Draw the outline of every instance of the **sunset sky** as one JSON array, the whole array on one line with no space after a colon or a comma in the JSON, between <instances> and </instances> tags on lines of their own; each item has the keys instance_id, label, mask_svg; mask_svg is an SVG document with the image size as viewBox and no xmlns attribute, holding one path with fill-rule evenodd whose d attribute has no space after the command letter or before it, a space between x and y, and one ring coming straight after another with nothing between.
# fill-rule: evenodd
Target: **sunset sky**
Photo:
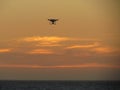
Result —
<instances>
[{"instance_id":1,"label":"sunset sky","mask_svg":"<svg viewBox=\"0 0 120 90\"><path fill-rule=\"evenodd\" d=\"M0 80L116 80L120 79L120 19L120 4L119 0L0 0ZM47 18L58 18L59 20L56 25L50 25Z\"/></svg>"}]
</instances>

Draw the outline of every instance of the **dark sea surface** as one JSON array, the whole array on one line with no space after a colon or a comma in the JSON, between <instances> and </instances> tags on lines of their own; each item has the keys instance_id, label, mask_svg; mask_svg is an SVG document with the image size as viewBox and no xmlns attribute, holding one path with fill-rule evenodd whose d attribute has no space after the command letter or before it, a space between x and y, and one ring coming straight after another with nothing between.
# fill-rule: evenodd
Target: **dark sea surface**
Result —
<instances>
[{"instance_id":1,"label":"dark sea surface","mask_svg":"<svg viewBox=\"0 0 120 90\"><path fill-rule=\"evenodd\" d=\"M0 90L120 90L120 81L0 81Z\"/></svg>"}]
</instances>

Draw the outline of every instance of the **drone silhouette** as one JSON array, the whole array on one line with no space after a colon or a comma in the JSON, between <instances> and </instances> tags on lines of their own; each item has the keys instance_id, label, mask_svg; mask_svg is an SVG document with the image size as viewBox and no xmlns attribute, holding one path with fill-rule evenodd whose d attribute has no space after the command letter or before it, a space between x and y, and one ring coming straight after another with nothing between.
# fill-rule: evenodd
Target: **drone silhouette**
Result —
<instances>
[{"instance_id":1,"label":"drone silhouette","mask_svg":"<svg viewBox=\"0 0 120 90\"><path fill-rule=\"evenodd\" d=\"M50 21L52 25L56 25L56 21L58 21L58 19L48 19L48 21Z\"/></svg>"}]
</instances>

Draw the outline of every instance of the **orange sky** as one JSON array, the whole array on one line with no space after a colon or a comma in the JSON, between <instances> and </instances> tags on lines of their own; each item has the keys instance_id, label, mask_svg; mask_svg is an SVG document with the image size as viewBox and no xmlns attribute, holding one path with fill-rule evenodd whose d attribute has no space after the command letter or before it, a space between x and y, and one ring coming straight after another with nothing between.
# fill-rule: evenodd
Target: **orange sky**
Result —
<instances>
[{"instance_id":1,"label":"orange sky","mask_svg":"<svg viewBox=\"0 0 120 90\"><path fill-rule=\"evenodd\" d=\"M63 0L14 0L1 0L0 13L0 74L0 79L27 79L38 80L57 79L88 80L120 79L120 73L118 73L120 70L119 56L120 54L120 41L119 37L120 31L119 32L120 27L119 26L120 22L119 13L120 15L118 2L115 0L92 0L88 1L82 0L71 0L67 1ZM47 19L49 18L58 18L59 20L56 25L50 25ZM30 74L29 78L27 76ZM109 74L109 77L106 76Z\"/></svg>"}]
</instances>

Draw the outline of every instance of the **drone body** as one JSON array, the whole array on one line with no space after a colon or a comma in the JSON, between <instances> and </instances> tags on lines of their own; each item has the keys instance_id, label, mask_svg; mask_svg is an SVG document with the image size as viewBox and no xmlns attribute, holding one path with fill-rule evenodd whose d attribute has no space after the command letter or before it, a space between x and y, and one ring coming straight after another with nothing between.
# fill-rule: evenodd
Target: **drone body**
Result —
<instances>
[{"instance_id":1,"label":"drone body","mask_svg":"<svg viewBox=\"0 0 120 90\"><path fill-rule=\"evenodd\" d=\"M58 19L48 19L48 21L50 21L52 25L56 25L56 21L58 21Z\"/></svg>"}]
</instances>

